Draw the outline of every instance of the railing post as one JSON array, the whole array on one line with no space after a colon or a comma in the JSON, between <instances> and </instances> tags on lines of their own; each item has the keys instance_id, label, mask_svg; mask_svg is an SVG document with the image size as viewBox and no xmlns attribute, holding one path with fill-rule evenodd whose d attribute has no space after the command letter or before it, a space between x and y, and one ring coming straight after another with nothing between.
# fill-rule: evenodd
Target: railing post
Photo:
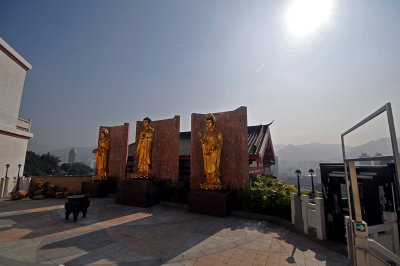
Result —
<instances>
[{"instance_id":1,"label":"railing post","mask_svg":"<svg viewBox=\"0 0 400 266\"><path fill-rule=\"evenodd\" d=\"M300 231L303 231L303 224L302 213L301 198L294 193L291 193L291 201L292 219L292 223L295 224L295 228Z\"/></svg>"},{"instance_id":2,"label":"railing post","mask_svg":"<svg viewBox=\"0 0 400 266\"><path fill-rule=\"evenodd\" d=\"M308 212L309 196L307 195L301 195L301 206L303 222L303 229L305 234L308 234L309 227L308 222Z\"/></svg>"},{"instance_id":3,"label":"railing post","mask_svg":"<svg viewBox=\"0 0 400 266\"><path fill-rule=\"evenodd\" d=\"M317 197L313 199L316 205L316 213L317 223L317 238L321 240L325 240L327 238L326 235L325 213L324 208L324 202L323 198Z\"/></svg>"},{"instance_id":4,"label":"railing post","mask_svg":"<svg viewBox=\"0 0 400 266\"><path fill-rule=\"evenodd\" d=\"M3 178L1 178L0 187L0 198L3 197L4 191L5 179Z\"/></svg>"}]
</instances>

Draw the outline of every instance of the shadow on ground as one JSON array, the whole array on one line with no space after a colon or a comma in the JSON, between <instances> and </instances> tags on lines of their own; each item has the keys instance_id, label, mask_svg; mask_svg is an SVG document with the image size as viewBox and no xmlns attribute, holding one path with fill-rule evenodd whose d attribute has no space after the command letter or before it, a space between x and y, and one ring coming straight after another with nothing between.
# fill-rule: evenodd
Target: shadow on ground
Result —
<instances>
[{"instance_id":1,"label":"shadow on ground","mask_svg":"<svg viewBox=\"0 0 400 266\"><path fill-rule=\"evenodd\" d=\"M114 198L91 199L92 203L85 219L80 215L77 223L64 220L64 209L59 207L65 200L22 201L10 203L6 202L0 203L0 262L5 264L28 265L34 260L38 264L55 263L69 265L82 265L94 263L103 264L111 263L121 265L155 265L174 262L194 261L198 258L226 250L237 248L278 251L287 254L286 262L291 263L307 260L307 256L311 256L318 261L336 265L340 260L335 259L336 253L315 243L304 236L289 231L277 225L266 222L232 217L224 218L218 218L190 213L184 210L168 208L159 205L145 209L114 204ZM13 257L13 251L17 255L19 245L25 244L30 253L26 252L25 257ZM40 211L39 208L59 206L55 209ZM38 212L28 212L35 208ZM14 210L21 212L13 215ZM7 212L11 214L1 216Z\"/></svg>"}]
</instances>

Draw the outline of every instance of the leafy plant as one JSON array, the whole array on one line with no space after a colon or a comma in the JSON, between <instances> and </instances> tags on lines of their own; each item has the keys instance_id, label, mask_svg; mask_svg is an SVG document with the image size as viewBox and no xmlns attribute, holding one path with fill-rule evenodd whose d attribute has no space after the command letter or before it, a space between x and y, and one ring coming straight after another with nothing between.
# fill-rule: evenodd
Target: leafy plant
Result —
<instances>
[{"instance_id":1,"label":"leafy plant","mask_svg":"<svg viewBox=\"0 0 400 266\"><path fill-rule=\"evenodd\" d=\"M301 191L302 196L303 195L307 195L311 196L312 192L312 190L307 190L305 191ZM313 191L317 192L319 191L315 190Z\"/></svg>"},{"instance_id":2,"label":"leafy plant","mask_svg":"<svg viewBox=\"0 0 400 266\"><path fill-rule=\"evenodd\" d=\"M162 196L163 200L182 203L188 203L189 194L190 186L190 179L188 178L183 177L179 177L177 181L168 182L167 184L162 187Z\"/></svg>"},{"instance_id":3,"label":"leafy plant","mask_svg":"<svg viewBox=\"0 0 400 266\"><path fill-rule=\"evenodd\" d=\"M290 197L290 192L297 192L296 186L289 185L276 179L269 177L257 177L250 189L249 193L248 206L251 211L272 215L276 215L286 219L290 219L291 204Z\"/></svg>"},{"instance_id":4,"label":"leafy plant","mask_svg":"<svg viewBox=\"0 0 400 266\"><path fill-rule=\"evenodd\" d=\"M78 176L85 176L92 175L94 174L94 170L88 166L82 163L79 162L71 164L67 163L62 164L60 168L63 171L59 174L63 175Z\"/></svg>"},{"instance_id":5,"label":"leafy plant","mask_svg":"<svg viewBox=\"0 0 400 266\"><path fill-rule=\"evenodd\" d=\"M59 172L59 167L58 165L60 161L60 158L48 153L40 156L31 151L27 151L26 155L24 171L24 175L43 176L53 175Z\"/></svg>"},{"instance_id":6,"label":"leafy plant","mask_svg":"<svg viewBox=\"0 0 400 266\"><path fill-rule=\"evenodd\" d=\"M25 176L29 175L34 176L56 176L54 175L63 176L68 175L77 176L79 175L84 176L93 174L94 171L88 166L82 163L66 164L62 164L61 167L59 166L61 161L59 157L48 153L42 155L38 155L31 151L27 151L26 155L24 171Z\"/></svg>"}]
</instances>

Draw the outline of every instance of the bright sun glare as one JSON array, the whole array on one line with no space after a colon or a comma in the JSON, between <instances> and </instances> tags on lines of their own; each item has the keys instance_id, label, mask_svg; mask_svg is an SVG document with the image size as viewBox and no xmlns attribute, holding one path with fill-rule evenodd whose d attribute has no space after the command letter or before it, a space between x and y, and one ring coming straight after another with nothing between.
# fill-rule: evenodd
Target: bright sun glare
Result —
<instances>
[{"instance_id":1,"label":"bright sun glare","mask_svg":"<svg viewBox=\"0 0 400 266\"><path fill-rule=\"evenodd\" d=\"M315 32L322 26L328 22L332 12L333 2L335 0L293 0L288 7L285 18L288 29L293 36L301 37L309 35Z\"/></svg>"}]
</instances>

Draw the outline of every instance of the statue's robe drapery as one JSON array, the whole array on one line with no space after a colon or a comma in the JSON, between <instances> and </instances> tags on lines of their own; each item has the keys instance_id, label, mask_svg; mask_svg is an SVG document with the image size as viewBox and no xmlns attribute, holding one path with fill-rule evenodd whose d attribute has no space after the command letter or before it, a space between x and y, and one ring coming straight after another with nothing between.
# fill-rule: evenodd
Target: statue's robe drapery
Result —
<instances>
[{"instance_id":1,"label":"statue's robe drapery","mask_svg":"<svg viewBox=\"0 0 400 266\"><path fill-rule=\"evenodd\" d=\"M98 148L94 150L94 152L96 156L96 164L97 176L100 177L105 177L107 176L107 172L106 172L108 156L110 146L108 137L103 139L100 139L98 144Z\"/></svg>"},{"instance_id":2,"label":"statue's robe drapery","mask_svg":"<svg viewBox=\"0 0 400 266\"><path fill-rule=\"evenodd\" d=\"M220 160L222 147L223 143L222 135L218 130L213 132L207 132L203 135L201 139L200 139L202 147L204 162L204 171L206 178L206 183L212 183L221 184L220 178L221 174L220 169Z\"/></svg>"},{"instance_id":3,"label":"statue's robe drapery","mask_svg":"<svg viewBox=\"0 0 400 266\"><path fill-rule=\"evenodd\" d=\"M151 128L143 130L140 134L140 137L137 148L137 152L136 153L138 157L138 171L141 172L150 173L152 161L152 147L154 139L154 129Z\"/></svg>"}]
</instances>

